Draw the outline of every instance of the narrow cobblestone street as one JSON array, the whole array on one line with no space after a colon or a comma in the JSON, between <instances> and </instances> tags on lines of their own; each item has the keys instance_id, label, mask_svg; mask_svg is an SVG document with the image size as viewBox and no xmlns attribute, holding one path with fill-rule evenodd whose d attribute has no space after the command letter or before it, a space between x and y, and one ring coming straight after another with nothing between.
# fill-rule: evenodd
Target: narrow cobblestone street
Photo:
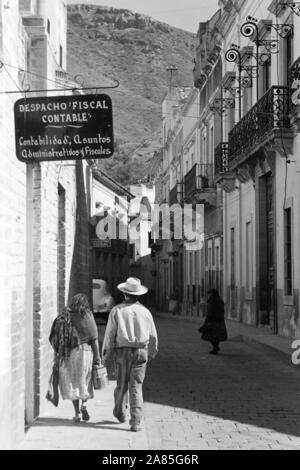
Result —
<instances>
[{"instance_id":1,"label":"narrow cobblestone street","mask_svg":"<svg viewBox=\"0 0 300 470\"><path fill-rule=\"evenodd\" d=\"M248 344L234 338L221 346L221 353L218 357L208 354L211 345L201 340L195 323L178 322L167 319L156 320L160 342L160 354L149 368L145 385L146 419L149 444L151 449L300 449L300 406L299 369L291 365L288 357L275 350L254 343Z\"/></svg>"},{"instance_id":2,"label":"narrow cobblestone street","mask_svg":"<svg viewBox=\"0 0 300 470\"><path fill-rule=\"evenodd\" d=\"M57 409L50 405L48 414L40 418L27 434L21 449L88 449L107 450L122 449L126 450L149 449L179 450L194 449L198 450L211 449L278 449L295 450L300 448L300 409L299 368L291 365L289 357L274 349L254 343L244 343L236 333L236 329L229 327L230 341L222 345L221 355L215 356L209 355L210 345L201 340L195 323L156 317L160 346L159 355L149 366L144 388L145 420L142 433L130 433L128 423L118 424L111 414L115 381L112 381L108 389L96 392L95 400L90 403L91 422L77 424L71 423L72 409L70 402L61 402Z\"/></svg>"}]
</instances>

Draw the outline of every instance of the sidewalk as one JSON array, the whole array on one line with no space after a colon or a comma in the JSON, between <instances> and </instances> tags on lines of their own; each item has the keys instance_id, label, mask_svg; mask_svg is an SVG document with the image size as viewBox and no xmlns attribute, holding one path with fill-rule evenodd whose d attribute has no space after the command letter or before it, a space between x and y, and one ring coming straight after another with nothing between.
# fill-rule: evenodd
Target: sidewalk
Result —
<instances>
[{"instance_id":1,"label":"sidewalk","mask_svg":"<svg viewBox=\"0 0 300 470\"><path fill-rule=\"evenodd\" d=\"M241 340L248 343L257 343L273 349L287 356L291 357L293 351L291 347L293 340L276 335L266 328L257 328L235 321L226 319L226 323L228 332L229 340ZM194 316L194 317L179 315L173 315L169 313L158 312L154 313L154 317L169 318L175 321L187 321L195 323L200 326L204 321L202 318Z\"/></svg>"},{"instance_id":2,"label":"sidewalk","mask_svg":"<svg viewBox=\"0 0 300 470\"><path fill-rule=\"evenodd\" d=\"M18 450L128 450L135 449L148 450L148 445L144 421L142 424L142 431L135 433L130 431L129 423L120 424L112 415L113 399L113 391L115 387L115 381L110 381L109 385L105 390L95 391L95 399L88 401L88 410L91 417L89 422L72 423L74 412L71 401L60 401L58 407L54 407L51 403L47 404L47 410L34 424L27 432L24 440Z\"/></svg>"}]
</instances>

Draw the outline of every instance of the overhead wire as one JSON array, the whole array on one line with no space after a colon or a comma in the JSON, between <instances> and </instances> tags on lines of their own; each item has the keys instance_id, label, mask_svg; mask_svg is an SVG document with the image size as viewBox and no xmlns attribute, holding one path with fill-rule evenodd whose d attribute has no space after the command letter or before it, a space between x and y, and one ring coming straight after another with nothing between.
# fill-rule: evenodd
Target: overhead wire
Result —
<instances>
[{"instance_id":1,"label":"overhead wire","mask_svg":"<svg viewBox=\"0 0 300 470\"><path fill-rule=\"evenodd\" d=\"M40 78L49 82L53 83L57 85L58 83L59 85L58 80L56 81L47 77L36 73L31 71L26 70L23 68L9 64L0 59L0 62L5 66L19 71L24 73L28 75L31 75L35 77Z\"/></svg>"},{"instance_id":2,"label":"overhead wire","mask_svg":"<svg viewBox=\"0 0 300 470\"><path fill-rule=\"evenodd\" d=\"M6 65L3 64L3 68L6 72L18 90L17 91L21 94L25 93L24 92L20 87L14 78L10 73L7 68Z\"/></svg>"}]
</instances>

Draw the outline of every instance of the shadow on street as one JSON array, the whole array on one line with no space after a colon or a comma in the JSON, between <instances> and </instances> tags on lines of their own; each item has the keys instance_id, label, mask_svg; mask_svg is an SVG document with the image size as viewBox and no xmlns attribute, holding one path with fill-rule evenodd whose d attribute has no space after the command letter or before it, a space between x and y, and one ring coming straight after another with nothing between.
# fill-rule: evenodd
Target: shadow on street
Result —
<instances>
[{"instance_id":1,"label":"shadow on street","mask_svg":"<svg viewBox=\"0 0 300 470\"><path fill-rule=\"evenodd\" d=\"M221 343L221 353L217 357L208 354L211 349L210 343L202 341L197 329L200 325L155 318L159 339L159 353L156 359L149 363L144 389L144 399L150 405L154 404L165 405L176 410L183 409L202 414L204 423L208 416L273 430L289 435L300 436L300 403L299 368L293 366L288 357L279 352L257 344L248 344L233 338L225 343Z\"/></svg>"}]
</instances>

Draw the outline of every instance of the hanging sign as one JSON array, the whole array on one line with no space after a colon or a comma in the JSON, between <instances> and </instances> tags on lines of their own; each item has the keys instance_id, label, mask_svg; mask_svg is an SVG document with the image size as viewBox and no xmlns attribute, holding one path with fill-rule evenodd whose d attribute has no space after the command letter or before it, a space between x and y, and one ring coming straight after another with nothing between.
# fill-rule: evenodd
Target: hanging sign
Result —
<instances>
[{"instance_id":1,"label":"hanging sign","mask_svg":"<svg viewBox=\"0 0 300 470\"><path fill-rule=\"evenodd\" d=\"M16 154L18 159L23 162L29 163L47 161L78 160L87 159L100 159L112 157L114 150L112 104L110 96L102 94L94 95L79 95L50 97L27 98L18 100L15 104L15 122Z\"/></svg>"}]
</instances>

